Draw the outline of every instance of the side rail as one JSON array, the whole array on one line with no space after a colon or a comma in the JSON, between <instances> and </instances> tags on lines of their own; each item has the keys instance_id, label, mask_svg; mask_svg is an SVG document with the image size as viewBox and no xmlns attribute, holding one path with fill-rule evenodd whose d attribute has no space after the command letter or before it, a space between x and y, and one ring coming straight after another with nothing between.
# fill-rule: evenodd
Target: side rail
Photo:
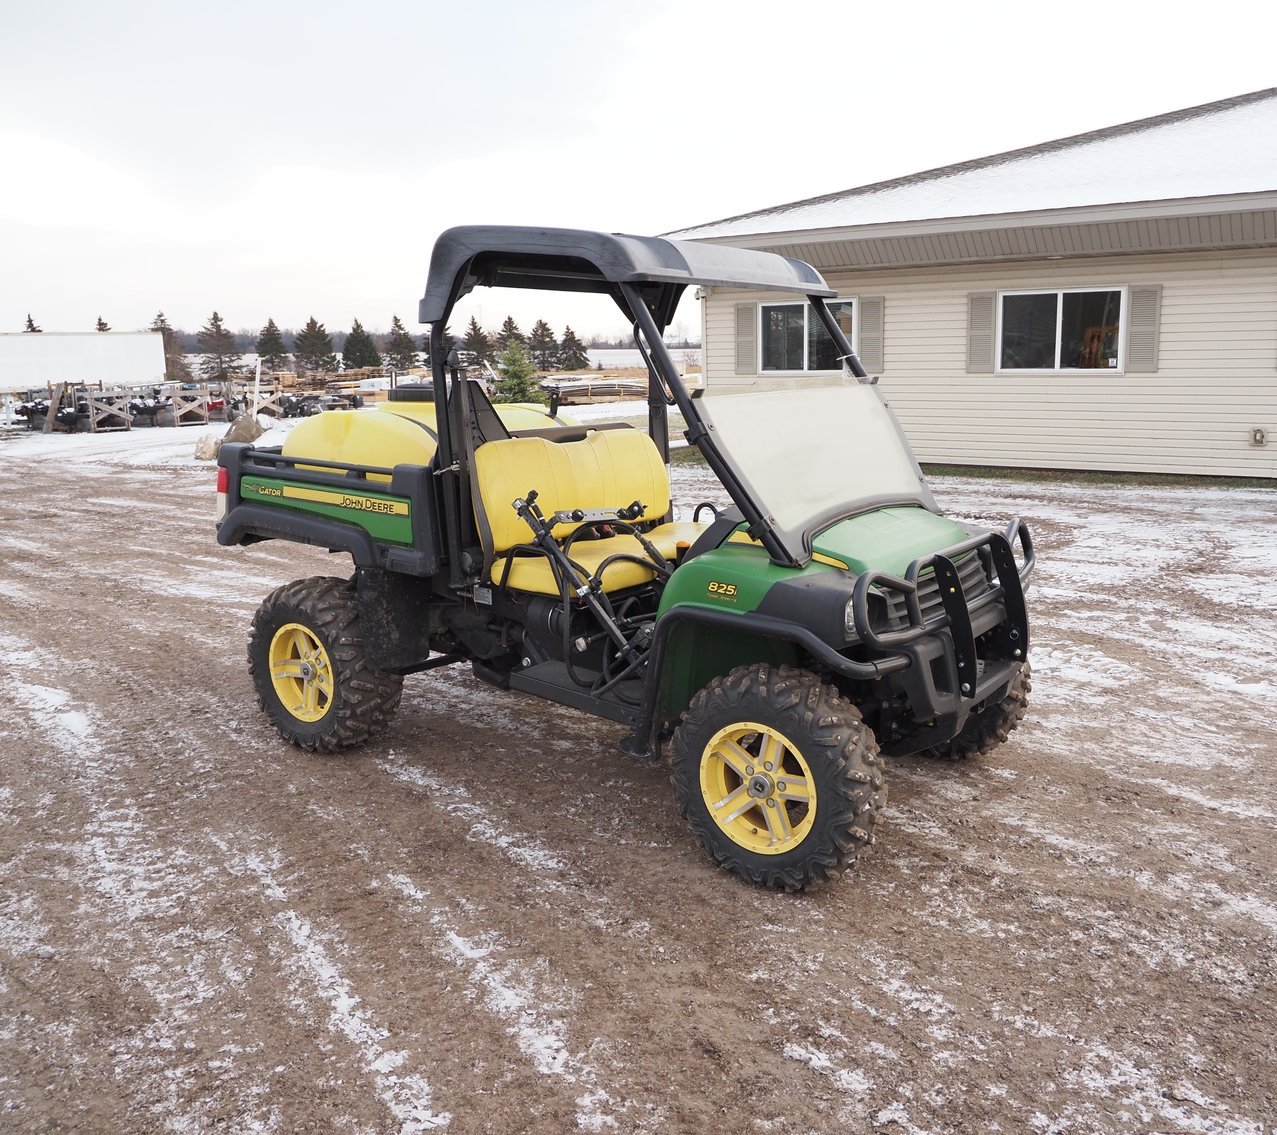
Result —
<instances>
[{"instance_id":1,"label":"side rail","mask_svg":"<svg viewBox=\"0 0 1277 1135\"><path fill-rule=\"evenodd\" d=\"M285 456L277 449L257 449L245 444L227 444L219 450L218 465L226 471L226 513L218 526L218 542L226 546L279 537L350 552L359 567L377 567L426 577L438 571L443 561L433 472L427 467L406 464L390 468L339 463L315 458Z\"/></svg>"},{"instance_id":2,"label":"side rail","mask_svg":"<svg viewBox=\"0 0 1277 1135\"><path fill-rule=\"evenodd\" d=\"M976 654L970 616L993 603L1002 601L1006 614L1006 635L1021 655L1028 650L1028 623L1023 591L1036 561L1029 529L1017 517L1003 533L990 532L912 561L903 579L878 571L868 571L858 578L853 592L852 605L856 631L864 643L883 652L898 649L942 628L949 627L959 662L969 664L968 674L975 671ZM968 600L954 560L970 552L987 555L996 582L992 587ZM897 592L903 599L909 625L895 630L875 629L869 602L874 592ZM919 596L919 576L929 567L935 574L942 610L928 619L923 612ZM1022 560L1017 563L1013 544L1019 544Z\"/></svg>"}]
</instances>

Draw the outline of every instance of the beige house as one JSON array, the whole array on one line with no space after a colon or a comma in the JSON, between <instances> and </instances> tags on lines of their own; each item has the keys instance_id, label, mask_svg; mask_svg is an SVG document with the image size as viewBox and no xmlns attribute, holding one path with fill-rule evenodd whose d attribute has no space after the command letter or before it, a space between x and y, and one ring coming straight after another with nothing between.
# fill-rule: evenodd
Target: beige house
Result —
<instances>
[{"instance_id":1,"label":"beige house","mask_svg":"<svg viewBox=\"0 0 1277 1135\"><path fill-rule=\"evenodd\" d=\"M1277 92L1275 88L1057 141L690 228L671 236L777 251L815 264L840 295L839 315L867 369L876 375L923 462L1277 477ZM703 305L707 394L806 384L838 373L829 339L792 297L761 298L714 289Z\"/></svg>"}]
</instances>

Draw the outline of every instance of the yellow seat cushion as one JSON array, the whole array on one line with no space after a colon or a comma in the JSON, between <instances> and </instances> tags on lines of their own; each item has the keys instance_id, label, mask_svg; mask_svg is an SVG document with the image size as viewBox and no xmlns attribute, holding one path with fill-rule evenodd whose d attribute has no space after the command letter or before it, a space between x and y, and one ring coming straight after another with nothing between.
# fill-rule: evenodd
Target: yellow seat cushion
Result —
<instances>
[{"instance_id":1,"label":"yellow seat cushion","mask_svg":"<svg viewBox=\"0 0 1277 1135\"><path fill-rule=\"evenodd\" d=\"M659 550L663 558L670 562L676 560L682 552L686 551L709 526L708 522L679 521L662 524L644 534L647 539Z\"/></svg>"},{"instance_id":2,"label":"yellow seat cushion","mask_svg":"<svg viewBox=\"0 0 1277 1135\"><path fill-rule=\"evenodd\" d=\"M561 447L569 450L577 476L577 491L589 496L592 490L599 494L593 500L574 506L585 508L611 508L627 506L637 500L646 505L646 518L659 518L670 510L670 495L668 473L655 444L647 434L637 429L615 429L590 433L584 442L570 443ZM598 481L592 481L597 468Z\"/></svg>"}]
</instances>

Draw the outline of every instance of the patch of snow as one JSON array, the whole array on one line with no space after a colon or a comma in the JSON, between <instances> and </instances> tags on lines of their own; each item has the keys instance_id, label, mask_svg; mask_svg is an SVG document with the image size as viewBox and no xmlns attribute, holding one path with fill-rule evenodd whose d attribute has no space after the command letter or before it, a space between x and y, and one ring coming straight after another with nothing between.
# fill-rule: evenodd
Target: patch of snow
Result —
<instances>
[{"instance_id":1,"label":"patch of snow","mask_svg":"<svg viewBox=\"0 0 1277 1135\"><path fill-rule=\"evenodd\" d=\"M448 1112L435 1113L430 1106L434 1090L424 1076L413 1074L400 1076L393 1073L407 1060L407 1053L383 1048L388 1032L374 1023L368 1010L358 1008L360 1000L315 933L310 923L292 910L279 912L275 920L295 948L291 961L310 977L320 998L330 1005L329 1027L346 1037L360 1052L366 1068L374 1075L379 1095L399 1124L399 1135L417 1135L421 1132L448 1126L452 1117Z\"/></svg>"},{"instance_id":2,"label":"patch of snow","mask_svg":"<svg viewBox=\"0 0 1277 1135\"><path fill-rule=\"evenodd\" d=\"M1173 783L1161 778L1139 779L1132 778L1132 782L1154 787L1170 795L1184 799L1210 810L1242 818L1269 821L1277 820L1277 814L1268 809L1249 804L1222 799L1199 792L1185 786Z\"/></svg>"},{"instance_id":3,"label":"patch of snow","mask_svg":"<svg viewBox=\"0 0 1277 1135\"><path fill-rule=\"evenodd\" d=\"M404 874L391 874L387 880L425 915L436 934L439 951L465 974L467 982L483 995L484 1008L503 1021L520 1051L531 1060L538 1073L585 1087L578 1099L577 1125L588 1132L617 1127L616 1117L605 1109L615 1102L599 1085L600 1075L597 1069L567 1048L565 1020L555 1014L563 1005L563 988L533 976L538 968L515 959L502 961L511 949L497 933L489 932L480 939L464 936L451 924L445 911L436 905Z\"/></svg>"},{"instance_id":4,"label":"patch of snow","mask_svg":"<svg viewBox=\"0 0 1277 1135\"><path fill-rule=\"evenodd\" d=\"M35 899L29 895L19 895L13 892L13 880L6 887L6 892L0 899L0 948L15 956L31 953L43 945L48 933L48 927L42 918Z\"/></svg>"},{"instance_id":5,"label":"patch of snow","mask_svg":"<svg viewBox=\"0 0 1277 1135\"><path fill-rule=\"evenodd\" d=\"M785 1043L783 1053L788 1058L804 1064L816 1071L829 1072L833 1066L828 1056L819 1050L792 1043Z\"/></svg>"},{"instance_id":6,"label":"patch of snow","mask_svg":"<svg viewBox=\"0 0 1277 1135\"><path fill-rule=\"evenodd\" d=\"M1264 1125L1260 1120L1233 1117L1229 1109L1182 1080L1172 1087L1161 1084L1153 1072L1096 1041L1085 1048L1080 1068L1065 1070L1061 1077L1066 1084L1084 1088L1088 1096L1115 1100L1134 1114L1143 1128L1158 1127L1162 1124L1174 1124L1176 1130L1204 1135L1263 1135ZM1192 1103L1197 1110L1193 1111L1180 1107L1179 1103Z\"/></svg>"},{"instance_id":7,"label":"patch of snow","mask_svg":"<svg viewBox=\"0 0 1277 1135\"><path fill-rule=\"evenodd\" d=\"M911 1121L904 1104L897 1100L885 1107L879 1110L873 1115L872 1121L875 1128L882 1128L891 1125L905 1135L932 1135L931 1129L919 1127Z\"/></svg>"},{"instance_id":8,"label":"patch of snow","mask_svg":"<svg viewBox=\"0 0 1277 1135\"><path fill-rule=\"evenodd\" d=\"M0 595L17 603L29 603L34 599L30 589L16 580L8 579L0 579Z\"/></svg>"},{"instance_id":9,"label":"patch of snow","mask_svg":"<svg viewBox=\"0 0 1277 1135\"><path fill-rule=\"evenodd\" d=\"M1205 670L1200 673L1201 680L1206 684L1217 689L1253 700L1266 707L1277 706L1277 683L1248 673L1240 677L1224 673Z\"/></svg>"},{"instance_id":10,"label":"patch of snow","mask_svg":"<svg viewBox=\"0 0 1277 1135\"><path fill-rule=\"evenodd\" d=\"M64 730L76 738L83 740L89 737L93 729L92 721L85 711L66 708L72 700L71 695L63 690L42 685L14 681L9 684L9 696L22 703L27 712L37 715L47 715L49 722L59 730Z\"/></svg>"},{"instance_id":11,"label":"patch of snow","mask_svg":"<svg viewBox=\"0 0 1277 1135\"><path fill-rule=\"evenodd\" d=\"M424 1131L449 1126L451 1113L431 1110L433 1090L427 1079L418 1073L399 1075L396 1071L408 1060L406 1052L385 1047L389 1032L375 1023L370 1010L360 1007L362 1000L341 972L322 937L310 921L291 909L282 909L273 918L292 948L285 961L310 981L318 998L329 1006L329 1028L347 1038L359 1053L362 1063L373 1078L379 1098L399 1123L399 1135L419 1135ZM225 852L227 865L234 873L255 877L267 898L284 905L289 897L276 878L278 856L254 852L237 859L232 848L222 840L216 840Z\"/></svg>"}]
</instances>

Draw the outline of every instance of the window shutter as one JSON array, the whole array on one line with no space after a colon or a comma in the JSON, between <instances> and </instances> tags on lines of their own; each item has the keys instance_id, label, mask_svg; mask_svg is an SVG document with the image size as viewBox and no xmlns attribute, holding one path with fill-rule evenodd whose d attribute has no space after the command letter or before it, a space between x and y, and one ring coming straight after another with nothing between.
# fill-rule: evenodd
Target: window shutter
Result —
<instances>
[{"instance_id":1,"label":"window shutter","mask_svg":"<svg viewBox=\"0 0 1277 1135\"><path fill-rule=\"evenodd\" d=\"M757 355L757 305L752 303L735 304L735 375L754 375L758 374Z\"/></svg>"},{"instance_id":2,"label":"window shutter","mask_svg":"<svg viewBox=\"0 0 1277 1135\"><path fill-rule=\"evenodd\" d=\"M1159 337L1161 285L1132 286L1129 293L1130 309L1128 316L1127 351L1125 361L1125 373L1155 373L1158 368L1158 345Z\"/></svg>"},{"instance_id":3,"label":"window shutter","mask_svg":"<svg viewBox=\"0 0 1277 1135\"><path fill-rule=\"evenodd\" d=\"M884 366L884 348L883 335L885 298L881 296L872 296L859 298L857 314L858 354L863 366L871 375L880 373Z\"/></svg>"},{"instance_id":4,"label":"window shutter","mask_svg":"<svg viewBox=\"0 0 1277 1135\"><path fill-rule=\"evenodd\" d=\"M966 373L971 374L985 374L994 372L994 339L996 294L991 292L968 294L967 360Z\"/></svg>"}]
</instances>

